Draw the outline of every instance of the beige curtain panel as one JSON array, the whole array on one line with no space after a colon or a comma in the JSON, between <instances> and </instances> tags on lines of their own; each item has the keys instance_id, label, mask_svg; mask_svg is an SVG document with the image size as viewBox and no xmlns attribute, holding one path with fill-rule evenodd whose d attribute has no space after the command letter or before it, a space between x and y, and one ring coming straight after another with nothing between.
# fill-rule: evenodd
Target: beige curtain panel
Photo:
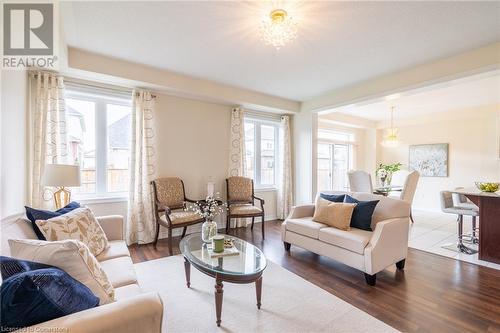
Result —
<instances>
[{"instance_id":1,"label":"beige curtain panel","mask_svg":"<svg viewBox=\"0 0 500 333\"><path fill-rule=\"evenodd\" d=\"M66 116L66 111L64 97L64 78L56 73L32 71L29 74L30 111L32 141L32 150L30 154L31 171L30 180L30 206L49 209L53 207L52 192L42 184L42 178L46 164L66 164L68 155L67 125Z\"/></svg>"},{"instance_id":2,"label":"beige curtain panel","mask_svg":"<svg viewBox=\"0 0 500 333\"><path fill-rule=\"evenodd\" d=\"M231 112L230 132L230 141L229 172L228 176L245 176L245 147L244 124L244 111L240 108L233 108Z\"/></svg>"},{"instance_id":3,"label":"beige curtain panel","mask_svg":"<svg viewBox=\"0 0 500 333\"><path fill-rule=\"evenodd\" d=\"M156 154L155 141L154 120L155 98L150 92L141 90L133 92L132 123L130 173L130 180L128 210L126 228L126 240L129 245L135 243L143 244L152 242L155 238L155 219L153 211L152 194L150 182L156 178Z\"/></svg>"},{"instance_id":4,"label":"beige curtain panel","mask_svg":"<svg viewBox=\"0 0 500 333\"><path fill-rule=\"evenodd\" d=\"M286 115L281 117L280 138L280 155L281 167L278 187L277 206L277 214L279 219L285 219L288 215L292 206L293 202L292 166L291 155L291 145L290 122L290 117Z\"/></svg>"},{"instance_id":5,"label":"beige curtain panel","mask_svg":"<svg viewBox=\"0 0 500 333\"><path fill-rule=\"evenodd\" d=\"M246 152L245 147L244 120L244 112L242 108L236 107L231 110L230 133L229 151L230 151L229 159L228 176L245 176L245 172L246 168L245 163L245 156ZM238 219L232 219L231 223L232 223L237 227L247 226L248 222L247 219L240 218Z\"/></svg>"}]
</instances>

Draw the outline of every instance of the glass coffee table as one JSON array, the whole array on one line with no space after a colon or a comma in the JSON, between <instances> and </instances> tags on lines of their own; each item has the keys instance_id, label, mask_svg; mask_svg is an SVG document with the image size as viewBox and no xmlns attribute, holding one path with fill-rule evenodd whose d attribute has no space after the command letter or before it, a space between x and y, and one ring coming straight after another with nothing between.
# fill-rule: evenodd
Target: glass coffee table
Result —
<instances>
[{"instance_id":1,"label":"glass coffee table","mask_svg":"<svg viewBox=\"0 0 500 333\"><path fill-rule=\"evenodd\" d=\"M180 249L185 261L184 265L186 278L186 282L188 289L190 286L190 271L191 265L208 276L215 278L215 288L216 322L220 327L223 295L223 282L235 283L240 284L255 283L256 288L257 308L260 309L261 303L262 279L262 275L267 263L266 259L262 251L253 245L236 237L228 236L225 237L232 239L234 245L240 252L236 255L213 258L212 259L208 250L208 244L203 243L199 234L192 234L182 239L180 243Z\"/></svg>"}]
</instances>

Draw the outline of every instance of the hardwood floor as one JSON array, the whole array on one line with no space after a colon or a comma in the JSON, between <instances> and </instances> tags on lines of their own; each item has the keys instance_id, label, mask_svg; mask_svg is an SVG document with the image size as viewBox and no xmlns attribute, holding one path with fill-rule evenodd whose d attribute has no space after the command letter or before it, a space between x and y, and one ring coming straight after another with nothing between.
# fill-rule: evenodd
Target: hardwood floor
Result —
<instances>
[{"instance_id":1,"label":"hardwood floor","mask_svg":"<svg viewBox=\"0 0 500 333\"><path fill-rule=\"evenodd\" d=\"M249 228L232 229L231 234L246 240L260 247L268 259L282 266L307 280L399 330L407 332L500 332L500 271L493 269L443 257L410 248L404 272L397 271L395 266L377 274L377 286L371 287L366 285L363 273L330 259L301 249L292 245L290 254L285 253L280 232L280 221L266 222L266 240L262 240L258 225L252 233ZM130 247L132 258L135 263L168 256L167 241L160 240L157 251L152 245L135 245ZM174 254L179 254L178 237L174 241Z\"/></svg>"}]
</instances>

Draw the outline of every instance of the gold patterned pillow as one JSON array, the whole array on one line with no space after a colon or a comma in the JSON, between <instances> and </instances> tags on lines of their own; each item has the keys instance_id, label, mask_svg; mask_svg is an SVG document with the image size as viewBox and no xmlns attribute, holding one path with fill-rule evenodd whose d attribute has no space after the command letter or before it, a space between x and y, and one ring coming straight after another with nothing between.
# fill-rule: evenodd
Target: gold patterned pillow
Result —
<instances>
[{"instance_id":1,"label":"gold patterned pillow","mask_svg":"<svg viewBox=\"0 0 500 333\"><path fill-rule=\"evenodd\" d=\"M108 248L109 244L106 235L90 209L86 207L82 207L60 216L55 217L47 220L37 220L36 223L42 233L45 237L47 241L59 241L69 239L75 239L80 241L87 245L93 255L96 256Z\"/></svg>"},{"instance_id":2,"label":"gold patterned pillow","mask_svg":"<svg viewBox=\"0 0 500 333\"><path fill-rule=\"evenodd\" d=\"M22 240L10 239L8 241L12 257L41 263L58 267L89 288L100 300L100 305L110 303L115 301L115 291L106 274L97 260L90 252L87 246L81 242L76 240L70 240L49 242L45 241L24 239Z\"/></svg>"}]
</instances>

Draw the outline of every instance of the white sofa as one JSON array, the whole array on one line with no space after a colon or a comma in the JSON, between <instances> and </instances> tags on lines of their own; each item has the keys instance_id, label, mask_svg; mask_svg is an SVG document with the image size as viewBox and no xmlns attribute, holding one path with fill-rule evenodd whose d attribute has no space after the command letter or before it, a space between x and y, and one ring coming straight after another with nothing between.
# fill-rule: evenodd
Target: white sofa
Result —
<instances>
[{"instance_id":1,"label":"white sofa","mask_svg":"<svg viewBox=\"0 0 500 333\"><path fill-rule=\"evenodd\" d=\"M74 333L85 332L117 332L126 333L131 332L154 333L161 332L163 306L160 296L155 293L143 293L138 285L132 260L123 237L123 218L119 216L108 216L96 218L104 230L111 246L97 258L115 289L116 302L100 306L35 325L23 330L36 332L54 329L59 330L63 329L68 332ZM1 227L2 239L1 250L3 256L11 256L7 239L37 239L35 234L28 220L22 219L15 219L3 222Z\"/></svg>"},{"instance_id":2,"label":"white sofa","mask_svg":"<svg viewBox=\"0 0 500 333\"><path fill-rule=\"evenodd\" d=\"M360 201L380 200L376 207L372 218L371 227L373 231L369 231L353 228L348 231L340 230L312 220L315 209L314 204L293 207L291 213L282 225L282 239L287 252L292 244L321 255L326 256L364 272L366 281L370 285L376 285L376 273L395 263L398 269L404 269L405 259L407 255L410 212L410 205L406 202L401 200L368 193L347 193ZM347 192L328 192L328 194L342 194Z\"/></svg>"}]
</instances>

